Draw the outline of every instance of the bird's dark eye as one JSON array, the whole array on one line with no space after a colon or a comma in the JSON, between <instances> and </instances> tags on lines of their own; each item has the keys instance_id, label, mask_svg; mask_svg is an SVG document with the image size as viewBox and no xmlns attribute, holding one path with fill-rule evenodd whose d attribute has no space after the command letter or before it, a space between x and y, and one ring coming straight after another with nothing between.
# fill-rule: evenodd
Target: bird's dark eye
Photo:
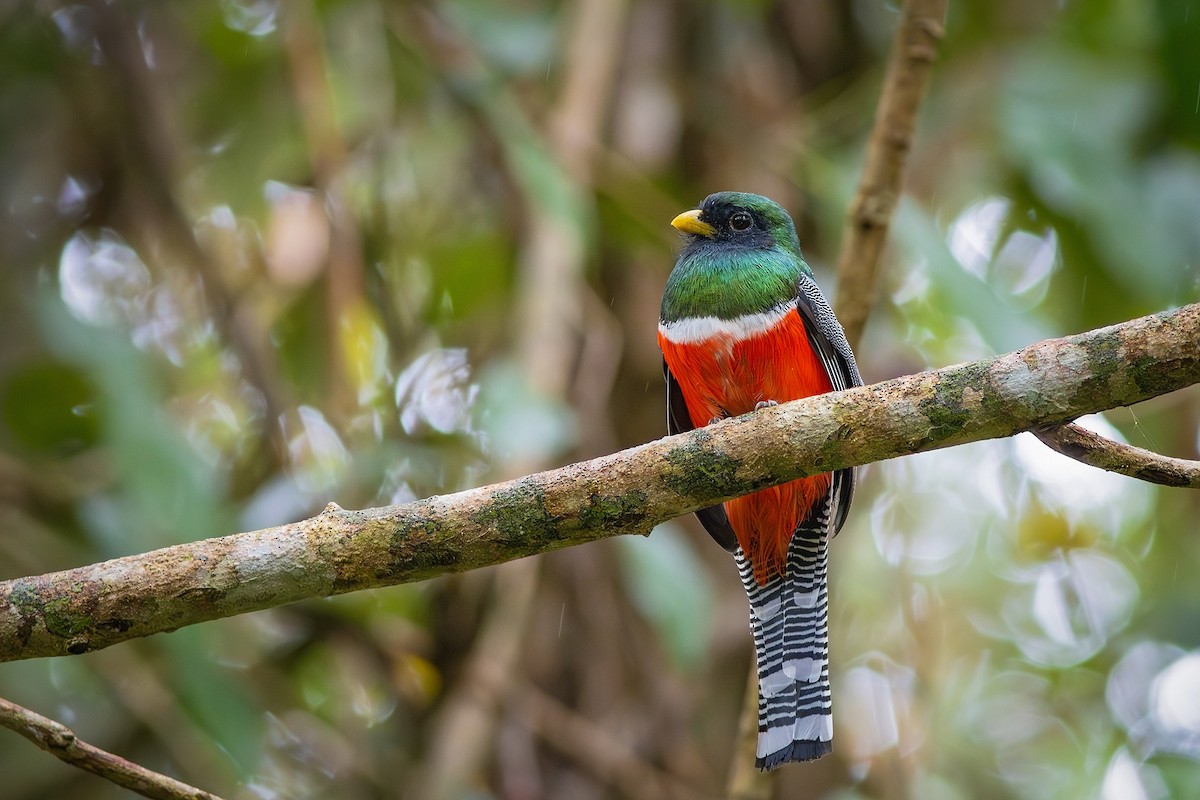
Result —
<instances>
[{"instance_id":1,"label":"bird's dark eye","mask_svg":"<svg viewBox=\"0 0 1200 800\"><path fill-rule=\"evenodd\" d=\"M749 213L743 211L739 211L730 216L729 223L731 228L736 231L744 231L752 227L753 221Z\"/></svg>"}]
</instances>

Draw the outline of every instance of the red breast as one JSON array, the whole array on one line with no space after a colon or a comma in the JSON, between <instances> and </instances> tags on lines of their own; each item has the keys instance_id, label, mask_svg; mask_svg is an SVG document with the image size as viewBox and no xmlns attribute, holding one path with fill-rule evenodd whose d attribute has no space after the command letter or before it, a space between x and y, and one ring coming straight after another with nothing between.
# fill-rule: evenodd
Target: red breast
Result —
<instances>
[{"instance_id":1,"label":"red breast","mask_svg":"<svg viewBox=\"0 0 1200 800\"><path fill-rule=\"evenodd\" d=\"M831 391L832 385L816 353L811 348L801 318L794 308L765 330L747 332L734 325L725 329L716 324L707 338L683 337L685 341L675 341L660 327L658 339L668 367L679 384L694 426L704 426L713 418L738 415L754 410L758 402L772 400L784 402ZM750 557L757 583L765 584L773 574L783 574L788 544L795 529L815 503L828 492L832 476L825 474L798 480L726 502L725 509L742 550Z\"/></svg>"}]
</instances>

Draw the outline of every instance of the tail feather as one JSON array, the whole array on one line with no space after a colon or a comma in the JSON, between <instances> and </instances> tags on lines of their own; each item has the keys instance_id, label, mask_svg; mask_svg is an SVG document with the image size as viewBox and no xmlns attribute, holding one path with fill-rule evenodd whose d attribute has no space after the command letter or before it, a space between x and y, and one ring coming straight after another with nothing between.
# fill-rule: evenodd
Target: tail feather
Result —
<instances>
[{"instance_id":1,"label":"tail feather","mask_svg":"<svg viewBox=\"0 0 1200 800\"><path fill-rule=\"evenodd\" d=\"M755 643L759 688L759 733L755 766L766 771L786 762L813 760L831 752L832 723L827 630L828 602L826 577L829 531L827 509L809 518L810 527L800 527L791 538L785 574L760 585L755 581L753 567L740 547L734 554L751 606L751 625Z\"/></svg>"}]
</instances>

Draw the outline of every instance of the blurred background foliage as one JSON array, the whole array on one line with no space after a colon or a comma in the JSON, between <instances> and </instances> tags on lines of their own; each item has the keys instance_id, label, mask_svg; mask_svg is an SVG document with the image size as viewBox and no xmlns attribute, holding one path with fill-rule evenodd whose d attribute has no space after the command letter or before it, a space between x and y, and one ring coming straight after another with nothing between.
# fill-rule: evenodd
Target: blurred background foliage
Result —
<instances>
[{"instance_id":1,"label":"blurred background foliage","mask_svg":"<svg viewBox=\"0 0 1200 800\"><path fill-rule=\"evenodd\" d=\"M658 297L674 256L670 218L719 188L760 191L793 210L809 261L826 288L899 9L879 0L789 2L376 0L67 3L6 2L0 30L0 579L42 572L312 515L330 500L358 508L448 492L641 443L663 434L663 395L655 332ZM722 796L752 653L744 599L731 561L685 518L642 540L607 541L504 567L218 621L80 657L0 665L0 694L69 724L87 740L231 798L629 798ZM843 798L1200 797L1200 500L1069 463L1024 436L873 465L833 554L832 665L838 738L834 757L778 773L778 796ZM859 354L868 381L978 357L1197 300L1200 289L1200 5L1187 0L954 1L893 229L884 290ZM1200 403L1190 390L1090 420L1107 434L1180 457L1197 457ZM116 798L128 795L0 733L0 770L5 798Z\"/></svg>"}]
</instances>

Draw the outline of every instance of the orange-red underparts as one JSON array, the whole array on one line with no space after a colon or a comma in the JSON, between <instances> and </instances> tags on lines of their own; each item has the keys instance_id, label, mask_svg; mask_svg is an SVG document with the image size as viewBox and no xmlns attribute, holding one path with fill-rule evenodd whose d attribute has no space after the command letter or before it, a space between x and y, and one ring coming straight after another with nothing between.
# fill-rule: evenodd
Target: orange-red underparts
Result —
<instances>
[{"instance_id":1,"label":"orange-red underparts","mask_svg":"<svg viewBox=\"0 0 1200 800\"><path fill-rule=\"evenodd\" d=\"M816 353L811 349L800 315L794 310L767 332L738 342L723 333L701 342L674 344L659 333L659 343L667 364L680 387L693 425L699 427L718 417L734 416L752 411L762 401L784 402L831 391L832 385ZM752 563L757 584L764 585L773 575L783 575L789 542L795 529L816 502L829 491L832 476L828 473L797 480L725 502L725 509L740 546Z\"/></svg>"}]
</instances>

